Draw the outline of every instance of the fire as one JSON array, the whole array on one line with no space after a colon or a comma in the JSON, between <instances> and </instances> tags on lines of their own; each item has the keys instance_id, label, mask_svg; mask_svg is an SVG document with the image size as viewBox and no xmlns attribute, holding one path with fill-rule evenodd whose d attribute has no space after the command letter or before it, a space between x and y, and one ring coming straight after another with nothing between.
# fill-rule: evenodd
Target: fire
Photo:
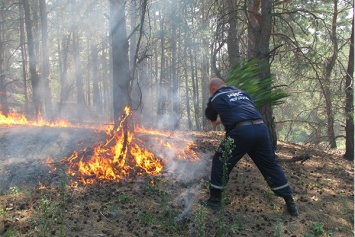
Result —
<instances>
[{"instance_id":1,"label":"fire","mask_svg":"<svg viewBox=\"0 0 355 237\"><path fill-rule=\"evenodd\" d=\"M85 128L98 129L97 126L91 126L75 125L69 122L68 120L64 119L58 119L54 121L50 121L44 120L40 114L39 115L36 121L32 121L27 119L23 114L14 113L10 113L6 116L0 113L0 124L9 125L18 125L37 126L58 127L63 127L70 128L68 127ZM98 128L101 129L103 128Z\"/></svg>"},{"instance_id":2,"label":"fire","mask_svg":"<svg viewBox=\"0 0 355 237\"><path fill-rule=\"evenodd\" d=\"M109 137L105 143L97 146L90 152L86 150L80 153L74 151L73 155L64 160L63 163L69 163L69 174L74 177L78 177L81 183L86 184L93 184L96 180L107 181L112 180L119 181L132 174L135 175L157 175L161 173L163 169L163 159L159 159L150 151L144 147L144 141L135 135L138 133L151 135L157 143L175 153L176 158L192 161L200 160L191 148L193 142L183 138L173 137L173 134L168 132L166 133L149 129L142 127L135 126L132 133L127 127L125 134L124 124L131 113L128 106L126 107L124 116L117 129L110 128L105 132ZM175 142L167 142L165 139L175 140ZM91 153L89 159L87 153ZM76 185L76 181L72 184Z\"/></svg>"},{"instance_id":3,"label":"fire","mask_svg":"<svg viewBox=\"0 0 355 237\"><path fill-rule=\"evenodd\" d=\"M20 114L14 113L9 113L8 116L4 116L4 115L0 113L0 124L11 125L17 124L22 125L26 124L27 126L28 122L25 116Z\"/></svg>"},{"instance_id":4,"label":"fire","mask_svg":"<svg viewBox=\"0 0 355 237\"><path fill-rule=\"evenodd\" d=\"M67 172L72 178L72 186L74 186L79 182L85 185L91 184L102 181L119 181L132 175L159 175L163 171L166 160L162 157L158 157L151 151L146 148L150 144L146 144L144 135L149 135L149 141L151 138L155 145L159 145L165 149L176 158L188 161L196 161L200 159L192 149L193 142L183 137L176 136L171 132L164 132L146 128L139 126L135 126L130 130L128 120L132 114L128 106L124 109L124 114L117 127L109 126L106 130L107 138L105 142L91 148L87 148L79 152L74 151L71 156L67 157L58 163L69 166ZM0 114L0 124L13 125L17 124L33 126L70 127L75 126L64 120L58 120L54 122L45 121L39 116L36 121L28 121L24 115L10 114L6 117ZM46 163L49 167L53 168L51 172L56 170L53 166L54 162L48 159ZM164 156L164 153L160 153L159 156Z\"/></svg>"}]
</instances>

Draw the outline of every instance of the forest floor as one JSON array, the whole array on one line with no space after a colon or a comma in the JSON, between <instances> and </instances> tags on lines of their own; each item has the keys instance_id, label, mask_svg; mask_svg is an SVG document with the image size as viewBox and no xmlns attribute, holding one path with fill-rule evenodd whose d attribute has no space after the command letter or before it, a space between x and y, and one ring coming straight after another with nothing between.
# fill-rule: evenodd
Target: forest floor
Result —
<instances>
[{"instance_id":1,"label":"forest floor","mask_svg":"<svg viewBox=\"0 0 355 237\"><path fill-rule=\"evenodd\" d=\"M95 237L114 236L280 236L306 237L317 236L354 236L354 163L343 159L341 151L316 149L311 147L278 142L277 159L284 169L294 193L300 212L299 217L292 217L287 213L283 200L273 195L257 168L247 156L240 161L231 173L225 194L228 204L219 211L207 209L199 204L199 200L208 198L207 187L212 156L224 134L216 131L204 132L174 132L170 137L188 138L194 141L192 148L200 159L196 160L174 161L174 157L165 161L164 171L158 175L150 175L137 172L118 181L97 182L91 185L71 185L69 181L72 177L67 174L67 165L60 162L77 150L90 149L107 138L105 132L86 129L14 126L0 125L0 236L91 236ZM49 157L56 166L56 171L44 164ZM152 143L147 147L154 153L159 145ZM141 135L140 141L149 141L151 135ZM172 156L167 152L161 152L157 157ZM292 160L296 157L306 158L309 154L308 160Z\"/></svg>"}]
</instances>

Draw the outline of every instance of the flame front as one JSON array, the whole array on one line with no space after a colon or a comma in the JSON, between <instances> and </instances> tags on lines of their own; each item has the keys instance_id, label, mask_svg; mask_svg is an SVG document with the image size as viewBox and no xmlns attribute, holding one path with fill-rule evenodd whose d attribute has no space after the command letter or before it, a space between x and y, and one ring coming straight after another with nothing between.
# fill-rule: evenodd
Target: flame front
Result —
<instances>
[{"instance_id":1,"label":"flame front","mask_svg":"<svg viewBox=\"0 0 355 237\"><path fill-rule=\"evenodd\" d=\"M164 169L163 163L164 157L158 158L150 151L143 146L147 146L144 141L135 136L136 133L149 135L149 138L153 139L154 144L158 144L173 153L176 158L191 161L200 160L191 148L193 142L183 137L176 137L170 132L164 132L155 130L147 129L143 127L135 126L132 133L128 127L128 118L131 114L130 108L127 106L117 128L111 126L105 131L108 137L105 143L99 143L96 147L85 149L80 152L74 151L72 155L64 159L60 163L69 165L68 173L72 178L72 185L76 185L78 181L84 184L92 184L98 181L108 181L112 180L117 181L121 180L130 175L159 175ZM59 120L55 122L46 122L39 116L35 122L29 121L22 115L14 114L10 114L6 117L0 114L0 124L13 125L17 124L33 126L70 127L75 127L65 120ZM49 159L46 164L50 166L51 162ZM51 172L55 171L54 168Z\"/></svg>"},{"instance_id":2,"label":"flame front","mask_svg":"<svg viewBox=\"0 0 355 237\"><path fill-rule=\"evenodd\" d=\"M80 157L78 152L74 152L71 156L62 161L62 163L70 163L68 172L71 176L76 177L84 184L92 184L97 180L104 180L102 181L114 180L118 181L131 174L142 175L145 173L151 175L158 175L163 169L163 165L160 159L156 158L154 154L143 147L139 146L132 132L130 132L126 127L124 130L124 122L130 114L129 107L126 107L124 116L116 130L110 128L105 132L109 137L105 143L106 144L100 144L94 148L89 158L87 158L89 152L86 150L82 151ZM125 129L127 130L125 134Z\"/></svg>"},{"instance_id":3,"label":"flame front","mask_svg":"<svg viewBox=\"0 0 355 237\"><path fill-rule=\"evenodd\" d=\"M0 113L0 124L11 125L18 125L37 126L58 127L67 127L88 128L92 128L97 129L97 127L91 126L87 126L75 125L71 124L68 120L64 119L58 119L54 121L48 121L44 120L40 114L39 114L36 121L30 121L24 116L26 115L15 113L10 113L6 116Z\"/></svg>"}]
</instances>

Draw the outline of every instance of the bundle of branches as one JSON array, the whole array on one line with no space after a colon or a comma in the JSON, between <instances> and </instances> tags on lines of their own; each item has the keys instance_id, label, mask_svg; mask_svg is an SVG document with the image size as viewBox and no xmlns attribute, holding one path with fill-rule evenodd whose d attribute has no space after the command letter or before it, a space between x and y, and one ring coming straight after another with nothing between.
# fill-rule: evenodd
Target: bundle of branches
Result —
<instances>
[{"instance_id":1,"label":"bundle of branches","mask_svg":"<svg viewBox=\"0 0 355 237\"><path fill-rule=\"evenodd\" d=\"M269 66L267 62L264 62L258 59L244 59L238 61L230 70L227 75L225 79L226 84L236 87L249 93L252 97L257 108L260 108L266 105L278 105L284 103L283 99L290 96L278 86L274 85L275 81L271 74L269 74L265 77L261 77L263 71L267 71Z\"/></svg>"}]
</instances>

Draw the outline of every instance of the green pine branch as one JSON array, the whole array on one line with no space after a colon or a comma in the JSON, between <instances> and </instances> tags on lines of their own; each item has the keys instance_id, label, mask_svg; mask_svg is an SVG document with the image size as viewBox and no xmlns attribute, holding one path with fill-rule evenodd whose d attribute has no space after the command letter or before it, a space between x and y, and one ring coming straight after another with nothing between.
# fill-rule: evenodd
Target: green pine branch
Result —
<instances>
[{"instance_id":1,"label":"green pine branch","mask_svg":"<svg viewBox=\"0 0 355 237\"><path fill-rule=\"evenodd\" d=\"M274 82L275 82L274 78L270 75L266 78L260 79L260 75L269 65L257 59L252 59L250 60L241 60L234 65L228 73L225 80L226 84L229 85L234 86L249 93L252 97L257 108L260 108L266 105L272 105L270 106L278 105L284 103L283 99L289 96L286 92L279 87L273 87Z\"/></svg>"}]
</instances>

